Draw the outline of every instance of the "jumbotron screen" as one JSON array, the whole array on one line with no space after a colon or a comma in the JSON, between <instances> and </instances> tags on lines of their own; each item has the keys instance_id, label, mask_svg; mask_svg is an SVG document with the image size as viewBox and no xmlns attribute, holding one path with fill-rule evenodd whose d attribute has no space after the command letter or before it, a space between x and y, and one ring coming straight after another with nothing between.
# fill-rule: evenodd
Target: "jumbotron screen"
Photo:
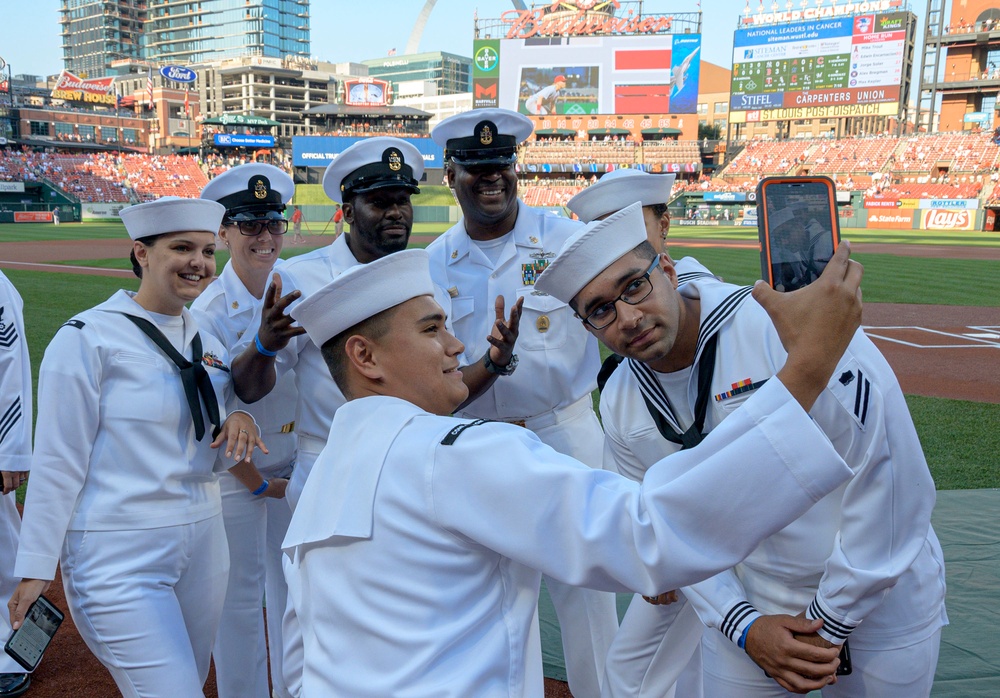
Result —
<instances>
[{"instance_id":1,"label":"jumbotron screen","mask_svg":"<svg viewBox=\"0 0 1000 698\"><path fill-rule=\"evenodd\" d=\"M701 34L660 35L641 36L579 36L475 41L474 106L498 106L530 115L577 116L694 114L697 110L700 64Z\"/></svg>"},{"instance_id":2,"label":"jumbotron screen","mask_svg":"<svg viewBox=\"0 0 1000 698\"><path fill-rule=\"evenodd\" d=\"M881 14L867 14L786 24L776 24L735 31L731 90L730 123L872 115L897 115L907 65L906 56L907 35L915 18L911 12L894 12Z\"/></svg>"}]
</instances>

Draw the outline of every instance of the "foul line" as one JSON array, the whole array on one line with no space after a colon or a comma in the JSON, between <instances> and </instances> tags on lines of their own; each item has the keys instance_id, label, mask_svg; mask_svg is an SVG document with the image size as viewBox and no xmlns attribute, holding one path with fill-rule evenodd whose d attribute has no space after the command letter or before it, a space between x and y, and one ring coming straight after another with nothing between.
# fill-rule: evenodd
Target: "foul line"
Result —
<instances>
[{"instance_id":1,"label":"foul line","mask_svg":"<svg viewBox=\"0 0 1000 698\"><path fill-rule=\"evenodd\" d=\"M985 347L1000 348L1000 328L982 327L967 327L967 329L976 330L988 335L989 338L968 334L958 334L917 326L888 326L870 327L862 327L869 338L875 338L915 348L926 349L984 348ZM975 342L971 344L918 344L893 337L875 333L880 330L905 330L926 332L945 337Z\"/></svg>"},{"instance_id":2,"label":"foul line","mask_svg":"<svg viewBox=\"0 0 1000 698\"><path fill-rule=\"evenodd\" d=\"M31 262L5 261L0 260L0 265L7 267L20 266L36 268L43 271L49 269L61 271L65 270L70 272L74 270L111 275L119 275L132 276L132 272L120 269L96 267L76 265L54 264Z\"/></svg>"}]
</instances>

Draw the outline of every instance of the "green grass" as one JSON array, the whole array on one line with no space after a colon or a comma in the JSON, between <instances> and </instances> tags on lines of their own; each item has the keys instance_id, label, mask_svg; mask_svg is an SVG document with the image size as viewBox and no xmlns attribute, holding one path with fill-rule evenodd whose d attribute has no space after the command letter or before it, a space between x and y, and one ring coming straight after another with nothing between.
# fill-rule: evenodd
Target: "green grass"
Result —
<instances>
[{"instance_id":1,"label":"green grass","mask_svg":"<svg viewBox=\"0 0 1000 698\"><path fill-rule=\"evenodd\" d=\"M917 396L907 396L907 401L938 490L992 488L1000 487L1000 470L996 467L997 455L1000 451L1000 404L990 404Z\"/></svg>"},{"instance_id":2,"label":"green grass","mask_svg":"<svg viewBox=\"0 0 1000 698\"><path fill-rule=\"evenodd\" d=\"M82 223L65 223L59 226L55 226L51 224L4 223L0 224L0 242L16 242L62 240L96 239L113 238L126 238L127 234L122 223L116 220L106 221L89 221Z\"/></svg>"},{"instance_id":3,"label":"green grass","mask_svg":"<svg viewBox=\"0 0 1000 698\"><path fill-rule=\"evenodd\" d=\"M863 293L866 302L984 306L996 306L1000 297L1000 261L951 259L856 253L852 256L865 266ZM688 255L696 258L715 273L731 283L750 284L760 277L759 252L753 249L674 247L671 252L675 259Z\"/></svg>"},{"instance_id":4,"label":"green grass","mask_svg":"<svg viewBox=\"0 0 1000 698\"><path fill-rule=\"evenodd\" d=\"M456 204L449 188L442 185L420 185L420 194L413 197L413 206L451 206ZM332 201L327 197L320 184L298 184L292 201L293 205L333 205Z\"/></svg>"},{"instance_id":5,"label":"green grass","mask_svg":"<svg viewBox=\"0 0 1000 698\"><path fill-rule=\"evenodd\" d=\"M1000 232L973 231L890 230L870 228L841 228L841 237L857 243L911 244L1000 247ZM757 244L758 236L756 227L733 227L688 226L672 225L668 236L673 239L732 240L751 242Z\"/></svg>"}]
</instances>

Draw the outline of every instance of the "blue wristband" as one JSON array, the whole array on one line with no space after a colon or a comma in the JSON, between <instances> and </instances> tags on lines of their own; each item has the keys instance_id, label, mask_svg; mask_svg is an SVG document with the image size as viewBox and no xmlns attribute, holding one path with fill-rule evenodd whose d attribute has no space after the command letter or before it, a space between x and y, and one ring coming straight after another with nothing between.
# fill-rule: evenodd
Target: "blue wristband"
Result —
<instances>
[{"instance_id":1,"label":"blue wristband","mask_svg":"<svg viewBox=\"0 0 1000 698\"><path fill-rule=\"evenodd\" d=\"M256 350L262 355L268 357L275 357L277 354L277 352L268 350L263 346L259 338L259 333L255 334L254 343L255 341Z\"/></svg>"},{"instance_id":2,"label":"blue wristband","mask_svg":"<svg viewBox=\"0 0 1000 698\"><path fill-rule=\"evenodd\" d=\"M269 480L265 479L264 478L263 482L256 490L252 491L252 495L258 496L265 492L269 486Z\"/></svg>"},{"instance_id":3,"label":"blue wristband","mask_svg":"<svg viewBox=\"0 0 1000 698\"><path fill-rule=\"evenodd\" d=\"M749 623L744 629L737 643L738 647L745 650L745 645L749 629L753 626L752 625L762 616L757 616L754 620Z\"/></svg>"}]
</instances>

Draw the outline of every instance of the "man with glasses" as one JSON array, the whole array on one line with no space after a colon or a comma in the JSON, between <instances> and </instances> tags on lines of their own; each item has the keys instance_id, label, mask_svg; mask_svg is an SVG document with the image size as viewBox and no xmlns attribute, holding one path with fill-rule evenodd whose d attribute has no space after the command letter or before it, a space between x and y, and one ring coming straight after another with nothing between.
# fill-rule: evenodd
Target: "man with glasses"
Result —
<instances>
[{"instance_id":1,"label":"man with glasses","mask_svg":"<svg viewBox=\"0 0 1000 698\"><path fill-rule=\"evenodd\" d=\"M220 698L268 698L268 657L261 600L267 600L267 637L271 645L270 664L274 696L284 698L289 695L283 680L281 620L287 594L281 563L281 544L292 513L286 500L252 494L229 473L220 474L224 521L230 556L229 582L218 634L213 651ZM200 197L221 202L227 209L218 235L230 255L229 263L192 305L192 312L200 326L220 339L231 352L237 347L256 311L262 304L272 269L278 261L288 224L282 214L294 193L294 182L287 173L269 164L253 163L232 168L211 181L203 190ZM270 453L256 452L253 460L271 488L284 486L291 474L296 450L295 419L296 390L292 373L284 376L266 398L250 406L238 401L226 408L250 411L259 426Z\"/></svg>"},{"instance_id":2,"label":"man with glasses","mask_svg":"<svg viewBox=\"0 0 1000 698\"><path fill-rule=\"evenodd\" d=\"M930 519L936 492L901 390L888 364L862 332L858 332L809 413L856 475L783 530L769 537L737 567L681 591L708 629L703 640L704 696L779 696L819 689L828 696L929 696L942 628L945 623L943 558ZM589 332L627 360L609 379L599 405L606 434L606 467L641 482L652 464L672 453L694 447L742 405L772 379L787 357L771 319L750 296L751 290L708 279L694 279L678 289L676 270L666 254L657 254L647 240L639 201L570 240L536 282L536 288L571 304ZM666 695L664 663L693 651L681 642L698 642L703 634L676 632L681 618L656 606L632 604L621 631L650 639L637 647L649 669L632 684L605 682L607 696ZM854 673L833 678L832 661L849 640ZM754 453L746 453L746 468L755 468Z\"/></svg>"},{"instance_id":3,"label":"man with glasses","mask_svg":"<svg viewBox=\"0 0 1000 698\"><path fill-rule=\"evenodd\" d=\"M534 288L536 278L581 223L527 207L517 196L516 147L531 135L534 126L526 116L505 109L479 109L445 119L432 130L432 138L445 149L445 175L462 209L463 219L428 247L434 282L447 291L446 307L455 334L465 347L461 363L485 365L489 371L507 376L459 409L459 416L511 422L532 430L544 443L595 468L600 468L604 438L590 398L600 366L598 343L575 321L567 304ZM579 588L546 578L546 585L560 623L570 691L578 698L599 697L605 657L618 626L615 602L612 594ZM523 301L521 328L518 343L519 364L497 365L490 360L485 339L494 320L494 299L501 294L508 306Z\"/></svg>"}]
</instances>

